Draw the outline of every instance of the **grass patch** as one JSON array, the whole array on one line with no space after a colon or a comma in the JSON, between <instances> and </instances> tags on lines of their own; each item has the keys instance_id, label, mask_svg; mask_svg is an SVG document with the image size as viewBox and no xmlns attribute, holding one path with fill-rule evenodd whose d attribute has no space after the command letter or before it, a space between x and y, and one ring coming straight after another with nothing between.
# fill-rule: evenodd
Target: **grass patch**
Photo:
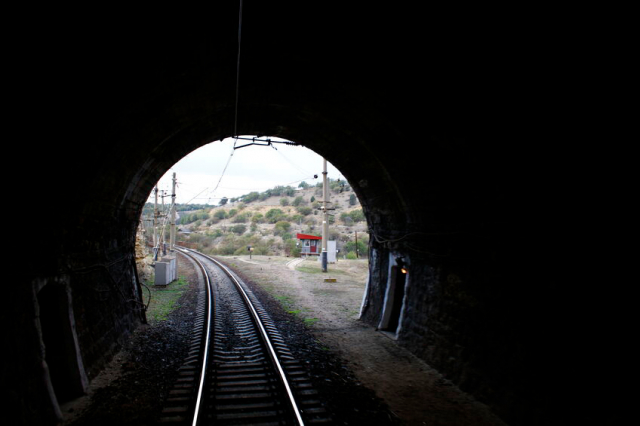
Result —
<instances>
[{"instance_id":1,"label":"grass patch","mask_svg":"<svg viewBox=\"0 0 640 426\"><path fill-rule=\"evenodd\" d=\"M305 325L310 326L314 324L318 321L318 318L306 318L303 320Z\"/></svg>"},{"instance_id":2,"label":"grass patch","mask_svg":"<svg viewBox=\"0 0 640 426\"><path fill-rule=\"evenodd\" d=\"M304 313L308 309L304 308L300 309L294 305L291 297L287 295L274 295L274 297L280 304L286 312L292 315L296 316ZM318 319L312 319L306 318L302 320L307 324L313 324Z\"/></svg>"},{"instance_id":3,"label":"grass patch","mask_svg":"<svg viewBox=\"0 0 640 426\"><path fill-rule=\"evenodd\" d=\"M286 295L273 295L273 296L283 307L288 308L292 306L292 301L290 296Z\"/></svg>"},{"instance_id":4,"label":"grass patch","mask_svg":"<svg viewBox=\"0 0 640 426\"><path fill-rule=\"evenodd\" d=\"M168 285L166 288L154 287L153 282L154 281L146 282L151 292L151 298L146 314L148 320L153 322L166 320L171 312L179 306L177 302L188 287L189 284L184 277L179 277L176 281Z\"/></svg>"}]
</instances>

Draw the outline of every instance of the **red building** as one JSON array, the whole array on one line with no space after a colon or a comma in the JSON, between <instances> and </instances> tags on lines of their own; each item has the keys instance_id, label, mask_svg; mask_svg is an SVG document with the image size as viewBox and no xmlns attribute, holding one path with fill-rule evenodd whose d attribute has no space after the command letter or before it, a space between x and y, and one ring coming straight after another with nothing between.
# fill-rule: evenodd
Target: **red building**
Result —
<instances>
[{"instance_id":1,"label":"red building","mask_svg":"<svg viewBox=\"0 0 640 426\"><path fill-rule=\"evenodd\" d=\"M321 252L321 243L322 237L305 234L297 233L297 239L300 241L301 255L319 255Z\"/></svg>"}]
</instances>

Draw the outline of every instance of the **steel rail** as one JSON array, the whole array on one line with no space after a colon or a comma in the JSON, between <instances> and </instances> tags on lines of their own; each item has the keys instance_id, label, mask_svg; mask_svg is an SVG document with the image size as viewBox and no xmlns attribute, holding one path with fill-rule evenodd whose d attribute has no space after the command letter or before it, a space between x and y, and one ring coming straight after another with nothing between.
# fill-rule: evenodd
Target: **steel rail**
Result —
<instances>
[{"instance_id":1,"label":"steel rail","mask_svg":"<svg viewBox=\"0 0 640 426\"><path fill-rule=\"evenodd\" d=\"M197 425L204 388L205 377L206 375L209 345L211 334L212 313L213 309L211 283L208 272L202 263L196 257L189 253L191 250L175 247L178 250L185 255L193 259L199 266L202 269L205 280L207 292L207 319L205 333L205 341L201 367L199 383L196 398L192 426L196 426Z\"/></svg>"},{"instance_id":2,"label":"steel rail","mask_svg":"<svg viewBox=\"0 0 640 426\"><path fill-rule=\"evenodd\" d=\"M300 411L296 402L294 396L283 369L279 361L275 350L272 345L267 332L263 324L248 295L240 283L229 269L224 265L215 259L201 253L195 252L199 255L209 260L214 263L226 273L234 284L245 301L254 319L263 340L268 350L269 355L277 369L281 383L284 385L289 401L294 412L299 425L304 426L304 422L301 416Z\"/></svg>"}]
</instances>

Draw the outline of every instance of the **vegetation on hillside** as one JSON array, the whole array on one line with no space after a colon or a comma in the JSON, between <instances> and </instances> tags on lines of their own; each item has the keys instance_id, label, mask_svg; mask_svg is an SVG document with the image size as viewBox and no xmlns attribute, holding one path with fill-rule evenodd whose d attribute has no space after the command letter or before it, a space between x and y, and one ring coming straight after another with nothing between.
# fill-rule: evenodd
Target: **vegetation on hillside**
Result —
<instances>
[{"instance_id":1,"label":"vegetation on hillside","mask_svg":"<svg viewBox=\"0 0 640 426\"><path fill-rule=\"evenodd\" d=\"M179 213L177 241L205 253L213 255L234 255L247 254L251 246L253 254L299 256L301 251L296 236L298 232L320 236L322 230L322 214L321 210L322 184L310 185L303 181L297 189L290 186L278 186L263 192L251 192L243 196L230 199L223 197L219 205L177 205L176 209ZM329 240L335 240L341 256L349 258L364 257L368 256L368 238L364 213L349 185L344 181L328 179L329 187L332 194L331 213L328 217L330 226ZM153 204L147 203L143 212L149 219L153 214ZM147 229L147 239L151 238L150 220L143 221Z\"/></svg>"}]
</instances>

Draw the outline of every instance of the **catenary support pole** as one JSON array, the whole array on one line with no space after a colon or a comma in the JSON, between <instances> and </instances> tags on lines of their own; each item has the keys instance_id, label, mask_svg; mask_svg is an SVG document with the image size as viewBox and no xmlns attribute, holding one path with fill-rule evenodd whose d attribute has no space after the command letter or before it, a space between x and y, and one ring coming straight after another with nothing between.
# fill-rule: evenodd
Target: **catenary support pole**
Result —
<instances>
[{"instance_id":1,"label":"catenary support pole","mask_svg":"<svg viewBox=\"0 0 640 426\"><path fill-rule=\"evenodd\" d=\"M158 251L159 245L157 225L158 219L158 189L157 185L154 189L154 196L155 194L154 202L153 225L153 243L154 257L154 261L157 261L158 257Z\"/></svg>"},{"instance_id":2,"label":"catenary support pole","mask_svg":"<svg viewBox=\"0 0 640 426\"><path fill-rule=\"evenodd\" d=\"M321 254L322 268L322 272L327 272L328 255L327 250L328 226L328 212L327 208L328 196L327 173L327 161L323 157L323 208L323 216L322 239L322 250Z\"/></svg>"},{"instance_id":3,"label":"catenary support pole","mask_svg":"<svg viewBox=\"0 0 640 426\"><path fill-rule=\"evenodd\" d=\"M176 233L176 208L175 204L176 196L176 174L174 171L173 175L172 186L172 194L171 211L170 234L170 246L169 248L171 252L173 252L175 243Z\"/></svg>"}]
</instances>

